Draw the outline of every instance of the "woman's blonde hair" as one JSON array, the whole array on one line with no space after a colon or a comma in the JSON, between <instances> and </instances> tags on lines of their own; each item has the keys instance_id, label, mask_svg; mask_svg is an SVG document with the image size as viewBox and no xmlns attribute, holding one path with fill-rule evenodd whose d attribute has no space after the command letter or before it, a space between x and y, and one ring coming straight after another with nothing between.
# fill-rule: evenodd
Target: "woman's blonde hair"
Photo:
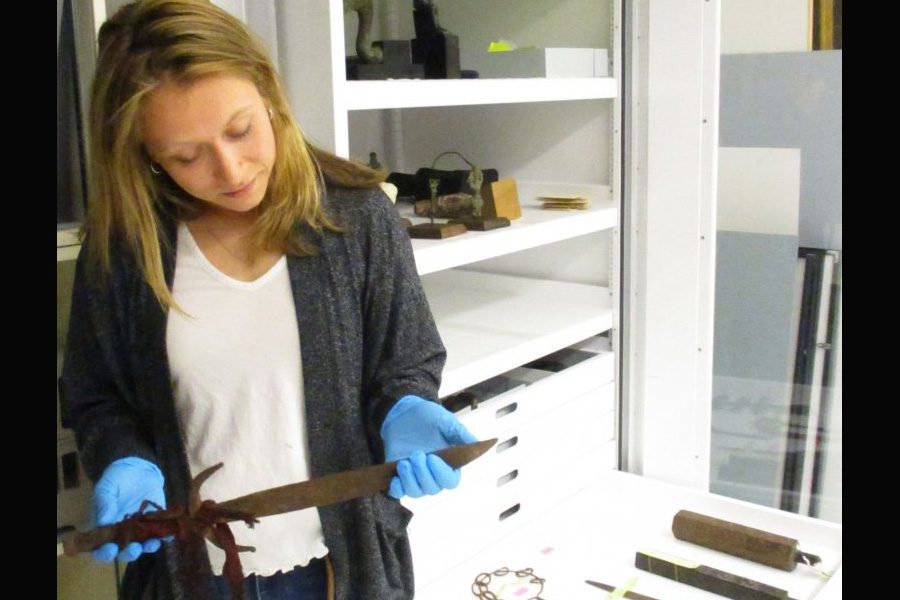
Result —
<instances>
[{"instance_id":1,"label":"woman's blonde hair","mask_svg":"<svg viewBox=\"0 0 900 600\"><path fill-rule=\"evenodd\" d=\"M99 30L99 51L90 109L91 191L85 228L88 257L101 274L109 271L111 242L114 238L135 253L146 281L164 307L175 306L164 277L159 239L162 218L189 219L198 214L201 205L164 174L151 172L151 163L139 137L138 119L143 99L165 78L189 82L208 75L227 74L249 78L271 109L277 152L266 195L260 205L260 217L252 235L254 250L276 249L295 255L313 254L316 248L295 230L303 222L315 230L341 231L323 212L320 195L324 181L355 187L373 186L383 180L383 173L332 155L307 142L293 117L274 66L262 44L239 20L205 0L140 0L120 8Z\"/></svg>"}]
</instances>

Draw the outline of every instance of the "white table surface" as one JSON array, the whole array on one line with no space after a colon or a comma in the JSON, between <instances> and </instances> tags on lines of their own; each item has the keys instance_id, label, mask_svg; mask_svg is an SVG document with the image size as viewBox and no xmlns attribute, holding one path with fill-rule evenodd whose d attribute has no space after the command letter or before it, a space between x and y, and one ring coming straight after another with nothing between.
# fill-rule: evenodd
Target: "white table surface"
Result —
<instances>
[{"instance_id":1,"label":"white table surface","mask_svg":"<svg viewBox=\"0 0 900 600\"><path fill-rule=\"evenodd\" d=\"M636 577L637 581L632 590L662 600L723 598L633 567L636 550L660 552L760 581L788 591L791 599L800 600L841 598L842 527L835 524L613 470L602 475L547 514L522 525L520 530L467 557L447 556L449 571L417 589L417 600L458 600L475 597L470 589L477 574L505 567L515 571L529 567L545 581L541 598L548 600L598 600L608 598L609 593L584 583L587 578L620 587ZM821 556L823 562L818 567L833 574L830 580L803 564L790 573L676 539L671 532L672 517L682 508L798 539L800 550ZM490 588L500 600L528 600L539 588L518 583L513 575L495 579Z\"/></svg>"}]
</instances>

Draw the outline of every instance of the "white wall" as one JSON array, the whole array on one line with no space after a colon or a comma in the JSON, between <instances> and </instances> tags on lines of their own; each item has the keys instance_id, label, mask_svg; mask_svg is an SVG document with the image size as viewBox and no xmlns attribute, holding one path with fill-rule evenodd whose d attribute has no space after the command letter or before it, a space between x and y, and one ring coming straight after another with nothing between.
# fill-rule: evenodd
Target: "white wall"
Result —
<instances>
[{"instance_id":1,"label":"white wall","mask_svg":"<svg viewBox=\"0 0 900 600\"><path fill-rule=\"evenodd\" d=\"M799 228L800 165L802 152L796 148L768 148L719 147L717 230L798 236Z\"/></svg>"},{"instance_id":2,"label":"white wall","mask_svg":"<svg viewBox=\"0 0 900 600\"><path fill-rule=\"evenodd\" d=\"M810 0L721 0L721 54L804 51L810 49Z\"/></svg>"}]
</instances>

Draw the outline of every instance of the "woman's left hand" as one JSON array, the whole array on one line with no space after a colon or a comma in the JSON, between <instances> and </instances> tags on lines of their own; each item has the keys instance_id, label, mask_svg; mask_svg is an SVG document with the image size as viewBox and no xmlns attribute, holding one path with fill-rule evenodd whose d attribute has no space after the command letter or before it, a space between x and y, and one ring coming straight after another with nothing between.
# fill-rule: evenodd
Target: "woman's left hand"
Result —
<instances>
[{"instance_id":1,"label":"woman's left hand","mask_svg":"<svg viewBox=\"0 0 900 600\"><path fill-rule=\"evenodd\" d=\"M381 435L385 445L385 462L398 461L397 474L391 482L388 494L398 499L404 496L416 497L435 494L444 489L453 489L460 483L460 469L453 469L441 458L431 453L444 448L478 441L452 413L439 404L411 394L402 398L389 412L381 428Z\"/></svg>"}]
</instances>

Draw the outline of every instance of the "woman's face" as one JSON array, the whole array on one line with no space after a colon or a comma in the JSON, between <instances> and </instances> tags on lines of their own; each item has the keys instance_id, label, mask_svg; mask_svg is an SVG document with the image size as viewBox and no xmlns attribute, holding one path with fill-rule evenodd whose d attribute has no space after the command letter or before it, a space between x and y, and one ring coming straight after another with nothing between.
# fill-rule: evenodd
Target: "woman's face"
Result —
<instances>
[{"instance_id":1,"label":"woman's face","mask_svg":"<svg viewBox=\"0 0 900 600\"><path fill-rule=\"evenodd\" d=\"M244 78L231 75L212 75L187 83L179 83L167 78L147 96L142 107L140 126L141 138L150 157L185 191L215 208L238 212L247 212L257 207L265 195L276 154L274 135L267 105L252 82Z\"/></svg>"}]
</instances>

